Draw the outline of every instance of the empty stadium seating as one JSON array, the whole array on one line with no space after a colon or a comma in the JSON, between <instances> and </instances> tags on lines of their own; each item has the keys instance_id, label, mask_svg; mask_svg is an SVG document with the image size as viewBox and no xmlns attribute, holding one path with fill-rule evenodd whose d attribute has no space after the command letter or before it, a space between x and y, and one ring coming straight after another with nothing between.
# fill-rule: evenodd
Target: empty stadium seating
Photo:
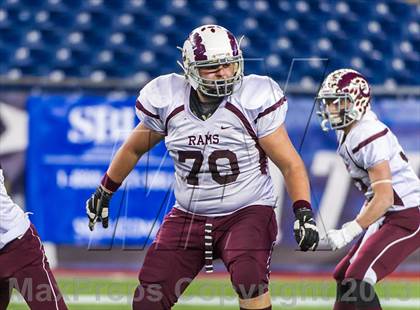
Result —
<instances>
[{"instance_id":1,"label":"empty stadium seating","mask_svg":"<svg viewBox=\"0 0 420 310\"><path fill-rule=\"evenodd\" d=\"M243 48L246 59L246 73L268 74L278 79L285 79L294 58L293 72L290 76L292 83L318 82L324 71L324 65L328 63L328 71L340 67L353 67L362 71L374 85L391 82L401 85L415 85L420 83L420 6L402 2L302 0L297 1L239 0L170 0L166 1L136 0L3 0L0 7L0 76L14 78L22 75L39 76L50 76L59 79L67 77L98 78L122 78L139 77L143 79L179 70L175 61L180 58L180 53L176 46L181 46L188 33L195 27L203 23L215 23L225 26L239 37L244 35Z\"/></svg>"}]
</instances>

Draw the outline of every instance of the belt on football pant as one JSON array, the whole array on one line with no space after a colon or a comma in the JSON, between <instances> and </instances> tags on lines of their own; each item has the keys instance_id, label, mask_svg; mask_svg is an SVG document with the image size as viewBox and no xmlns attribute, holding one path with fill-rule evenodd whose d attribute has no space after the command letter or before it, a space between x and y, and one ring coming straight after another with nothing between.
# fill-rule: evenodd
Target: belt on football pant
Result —
<instances>
[{"instance_id":1,"label":"belt on football pant","mask_svg":"<svg viewBox=\"0 0 420 310\"><path fill-rule=\"evenodd\" d=\"M205 269L206 273L211 273L214 271L213 260L213 238L212 234L213 224L211 223L205 223L204 243L205 247Z\"/></svg>"}]
</instances>

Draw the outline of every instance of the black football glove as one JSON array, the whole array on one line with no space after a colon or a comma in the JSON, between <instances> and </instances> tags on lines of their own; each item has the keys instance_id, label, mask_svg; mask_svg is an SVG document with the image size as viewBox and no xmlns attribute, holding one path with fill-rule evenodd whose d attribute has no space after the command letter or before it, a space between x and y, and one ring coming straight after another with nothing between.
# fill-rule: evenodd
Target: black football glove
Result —
<instances>
[{"instance_id":1,"label":"black football glove","mask_svg":"<svg viewBox=\"0 0 420 310\"><path fill-rule=\"evenodd\" d=\"M107 193L100 185L96 190L94 194L86 201L86 213L89 219L88 227L92 232L97 221L102 222L103 228L107 228L109 220L109 204L113 194L111 193Z\"/></svg>"},{"instance_id":2,"label":"black football glove","mask_svg":"<svg viewBox=\"0 0 420 310\"><path fill-rule=\"evenodd\" d=\"M294 223L294 232L295 238L302 251L306 251L310 250L315 251L318 245L319 239L318 228L317 230L316 224L313 218L313 214L311 209L307 208L300 208L294 210L295 215L296 219Z\"/></svg>"}]
</instances>

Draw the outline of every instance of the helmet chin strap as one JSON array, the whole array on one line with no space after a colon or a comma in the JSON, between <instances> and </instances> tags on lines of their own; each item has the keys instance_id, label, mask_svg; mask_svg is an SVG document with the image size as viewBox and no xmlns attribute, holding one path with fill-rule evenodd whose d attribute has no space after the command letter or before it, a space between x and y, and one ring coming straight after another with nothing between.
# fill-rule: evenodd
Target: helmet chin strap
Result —
<instances>
[{"instance_id":1,"label":"helmet chin strap","mask_svg":"<svg viewBox=\"0 0 420 310\"><path fill-rule=\"evenodd\" d=\"M358 109L353 106L349 112L348 110L347 117L353 120L360 120L362 116L362 112L361 114Z\"/></svg>"},{"instance_id":2,"label":"helmet chin strap","mask_svg":"<svg viewBox=\"0 0 420 310\"><path fill-rule=\"evenodd\" d=\"M329 120L327 119L323 119L321 122L321 126L322 130L326 132L332 129L328 126Z\"/></svg>"},{"instance_id":3,"label":"helmet chin strap","mask_svg":"<svg viewBox=\"0 0 420 310\"><path fill-rule=\"evenodd\" d=\"M344 124L345 116L337 115L330 115L329 118L330 123L332 128L342 126Z\"/></svg>"},{"instance_id":4,"label":"helmet chin strap","mask_svg":"<svg viewBox=\"0 0 420 310\"><path fill-rule=\"evenodd\" d=\"M199 88L195 91L200 95L200 102L201 101L204 103L214 103L221 102L225 96L211 96L207 94L202 92L200 89L200 87L197 87ZM205 101L203 101L201 100L204 96Z\"/></svg>"},{"instance_id":5,"label":"helmet chin strap","mask_svg":"<svg viewBox=\"0 0 420 310\"><path fill-rule=\"evenodd\" d=\"M231 94L233 92L233 88L234 84L226 85L228 84L218 84L218 81L214 81L214 85L209 85L207 86L203 85L199 85L199 90L200 88L206 91L204 94L210 97L216 97L221 98L219 97L224 97Z\"/></svg>"}]
</instances>

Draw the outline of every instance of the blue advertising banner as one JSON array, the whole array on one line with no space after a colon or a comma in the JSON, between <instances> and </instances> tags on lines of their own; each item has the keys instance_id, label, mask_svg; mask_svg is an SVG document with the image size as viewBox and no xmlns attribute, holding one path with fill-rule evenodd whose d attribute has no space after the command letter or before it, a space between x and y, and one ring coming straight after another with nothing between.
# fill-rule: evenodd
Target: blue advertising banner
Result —
<instances>
[{"instance_id":1,"label":"blue advertising banner","mask_svg":"<svg viewBox=\"0 0 420 310\"><path fill-rule=\"evenodd\" d=\"M122 246L142 248L153 239L165 213L172 207L174 200L172 188L174 178L172 162L162 142L143 157L112 200L110 211L110 226L106 231L97 224L93 233L89 232L85 210L85 202L95 189L118 148L137 123L134 107L135 98L130 96L92 96L68 94L43 94L31 96L27 104L30 118L29 125L29 146L27 160L27 210L34 213L31 218L44 240L62 244L87 244L94 247L109 247L117 244ZM363 195L353 187L341 159L335 154L336 144L334 133L325 133L321 131L318 120L312 111L313 102L310 98L288 97L289 109L286 124L290 137L304 160L311 180L312 200L322 235L327 229L336 227L356 216L363 202ZM374 103L374 110L398 137L410 160L411 164L418 174L420 166L420 101L415 99L400 100L383 98ZM295 243L292 232L293 215L281 175L276 168L270 167L279 200L277 211L280 229L278 240L282 245L294 247Z\"/></svg>"},{"instance_id":2,"label":"blue advertising banner","mask_svg":"<svg viewBox=\"0 0 420 310\"><path fill-rule=\"evenodd\" d=\"M95 190L119 146L138 122L133 105L134 97L110 97L63 95L41 95L29 97L28 108L30 117L29 132L29 143L27 166L27 210L34 213L31 218L44 240L65 244L83 244L109 246L119 244L141 247L154 238L163 216L173 204L172 190L173 174L172 162L166 154L165 145L161 143L143 157L112 200L110 211L110 227L105 231L98 222L93 233L89 232L85 210L85 202Z\"/></svg>"}]
</instances>

